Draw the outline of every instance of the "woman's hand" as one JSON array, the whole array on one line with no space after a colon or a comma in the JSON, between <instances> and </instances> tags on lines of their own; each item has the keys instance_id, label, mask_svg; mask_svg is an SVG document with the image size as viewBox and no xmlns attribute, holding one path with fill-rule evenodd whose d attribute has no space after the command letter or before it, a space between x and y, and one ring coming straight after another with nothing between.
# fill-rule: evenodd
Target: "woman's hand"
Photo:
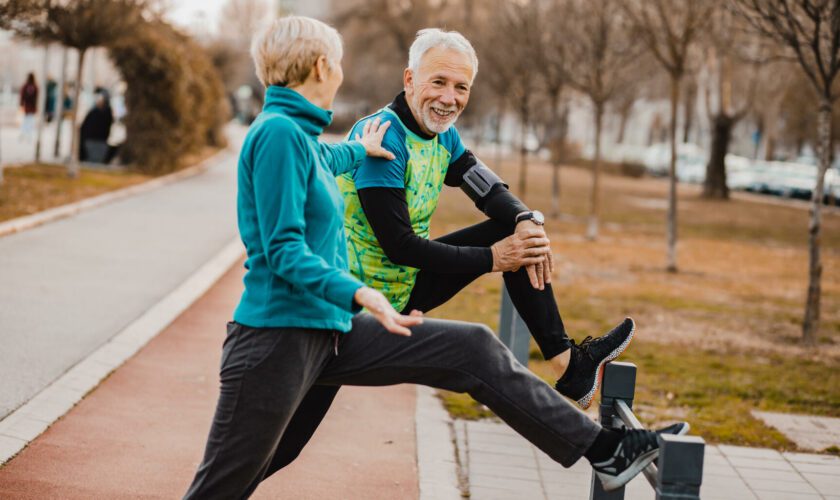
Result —
<instances>
[{"instance_id":1,"label":"woman's hand","mask_svg":"<svg viewBox=\"0 0 840 500\"><path fill-rule=\"evenodd\" d=\"M394 334L406 336L412 336L408 327L417 325L422 323L423 320L421 311L412 311L410 315L402 315L396 312L385 296L375 289L368 287L363 287L358 289L354 295L355 302L365 308L390 332Z\"/></svg>"},{"instance_id":2,"label":"woman's hand","mask_svg":"<svg viewBox=\"0 0 840 500\"><path fill-rule=\"evenodd\" d=\"M367 121L364 126L362 135L356 134L355 139L364 145L367 155L373 157L378 157L390 160L395 159L395 155L382 147L381 144L385 133L391 124L390 120L381 125L381 120L378 116L376 119Z\"/></svg>"}]
</instances>

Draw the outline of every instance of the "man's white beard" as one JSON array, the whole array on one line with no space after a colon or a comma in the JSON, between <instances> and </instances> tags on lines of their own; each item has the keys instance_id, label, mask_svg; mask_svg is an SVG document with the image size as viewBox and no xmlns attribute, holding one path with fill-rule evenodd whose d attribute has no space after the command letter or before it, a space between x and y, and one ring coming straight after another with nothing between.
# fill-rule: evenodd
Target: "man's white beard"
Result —
<instances>
[{"instance_id":1,"label":"man's white beard","mask_svg":"<svg viewBox=\"0 0 840 500\"><path fill-rule=\"evenodd\" d=\"M451 120L444 122L435 121L430 114L434 112L430 108L420 108L419 97L416 92L412 104L415 109L419 109L421 118L425 127L432 132L436 134L441 134L446 132L455 122L459 114L456 105L447 108L437 105L434 106L446 111L452 111Z\"/></svg>"}]
</instances>

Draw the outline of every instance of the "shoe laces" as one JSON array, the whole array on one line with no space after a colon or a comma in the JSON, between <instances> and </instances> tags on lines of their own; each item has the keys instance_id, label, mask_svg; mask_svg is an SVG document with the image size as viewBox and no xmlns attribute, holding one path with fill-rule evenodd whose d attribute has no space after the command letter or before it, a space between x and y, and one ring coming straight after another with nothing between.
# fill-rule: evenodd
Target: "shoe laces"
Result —
<instances>
[{"instance_id":1,"label":"shoe laces","mask_svg":"<svg viewBox=\"0 0 840 500\"><path fill-rule=\"evenodd\" d=\"M656 433L643 429L625 429L621 431L624 435L621 442L624 444L624 452L625 456L634 455L641 453L652 447L656 447L657 441Z\"/></svg>"},{"instance_id":2,"label":"shoe laces","mask_svg":"<svg viewBox=\"0 0 840 500\"><path fill-rule=\"evenodd\" d=\"M577 347L579 351L589 357L593 361L595 360L591 352L590 353L590 348L594 340L592 336L587 336L578 345L572 338L571 342L573 346Z\"/></svg>"}]
</instances>

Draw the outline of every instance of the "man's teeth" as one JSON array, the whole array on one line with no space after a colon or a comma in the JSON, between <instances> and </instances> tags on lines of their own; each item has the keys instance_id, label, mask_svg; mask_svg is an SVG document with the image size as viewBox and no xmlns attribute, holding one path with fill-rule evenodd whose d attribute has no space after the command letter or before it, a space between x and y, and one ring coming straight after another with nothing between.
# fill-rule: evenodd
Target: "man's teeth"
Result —
<instances>
[{"instance_id":1,"label":"man's teeth","mask_svg":"<svg viewBox=\"0 0 840 500\"><path fill-rule=\"evenodd\" d=\"M436 113L438 115L443 117L447 117L454 113L454 110L444 110L432 107L432 111Z\"/></svg>"}]
</instances>

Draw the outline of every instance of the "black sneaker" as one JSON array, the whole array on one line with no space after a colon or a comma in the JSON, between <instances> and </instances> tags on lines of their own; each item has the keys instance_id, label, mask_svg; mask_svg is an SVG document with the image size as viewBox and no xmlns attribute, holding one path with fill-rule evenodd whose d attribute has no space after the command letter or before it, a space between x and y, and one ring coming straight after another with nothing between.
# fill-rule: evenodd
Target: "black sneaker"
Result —
<instances>
[{"instance_id":1,"label":"black sneaker","mask_svg":"<svg viewBox=\"0 0 840 500\"><path fill-rule=\"evenodd\" d=\"M612 456L603 462L592 463L592 467L602 484L604 491L612 491L626 484L658 457L659 451L658 436L656 432L645 430L622 430L624 435Z\"/></svg>"},{"instance_id":2,"label":"black sneaker","mask_svg":"<svg viewBox=\"0 0 840 500\"><path fill-rule=\"evenodd\" d=\"M659 434L684 435L688 433L690 429L689 423L682 421L656 430L655 433Z\"/></svg>"},{"instance_id":3,"label":"black sneaker","mask_svg":"<svg viewBox=\"0 0 840 500\"><path fill-rule=\"evenodd\" d=\"M635 325L631 318L626 318L622 323L601 337L597 338L588 337L578 345L573 344L571 351L569 367L563 377L556 382L555 387L560 393L576 402L580 408L585 410L589 408L601 382L604 364L617 358L629 345L634 335Z\"/></svg>"}]
</instances>

